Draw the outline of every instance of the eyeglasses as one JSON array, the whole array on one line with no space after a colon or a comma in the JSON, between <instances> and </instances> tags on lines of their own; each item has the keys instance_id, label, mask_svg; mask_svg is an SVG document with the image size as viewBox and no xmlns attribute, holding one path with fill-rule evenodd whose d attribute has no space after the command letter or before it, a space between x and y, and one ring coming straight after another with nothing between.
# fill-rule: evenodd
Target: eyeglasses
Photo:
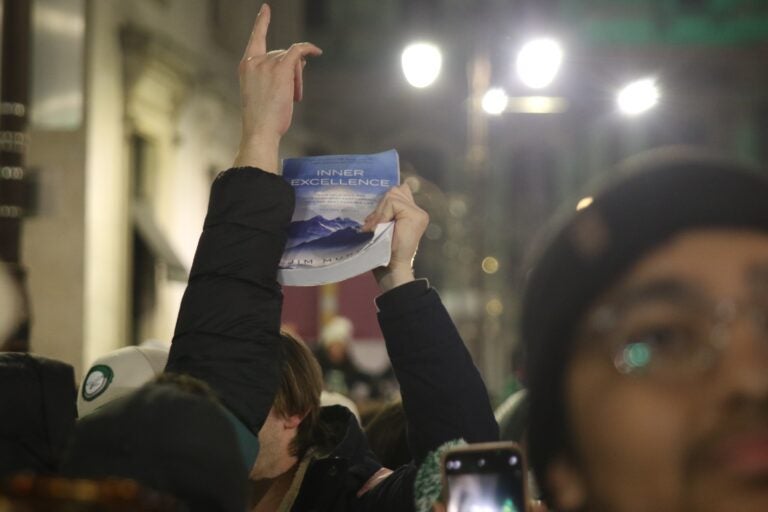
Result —
<instances>
[{"instance_id":1,"label":"eyeglasses","mask_svg":"<svg viewBox=\"0 0 768 512\"><path fill-rule=\"evenodd\" d=\"M753 336L764 342L768 341L768 297L763 300L744 302L725 300L713 302L686 292L660 294L656 297L647 297L599 307L587 321L587 331L590 338L596 337L599 344L609 350L616 370L621 374L643 376L656 379L688 379L699 376L714 366L728 342L733 322L743 315L749 320Z\"/></svg>"}]
</instances>

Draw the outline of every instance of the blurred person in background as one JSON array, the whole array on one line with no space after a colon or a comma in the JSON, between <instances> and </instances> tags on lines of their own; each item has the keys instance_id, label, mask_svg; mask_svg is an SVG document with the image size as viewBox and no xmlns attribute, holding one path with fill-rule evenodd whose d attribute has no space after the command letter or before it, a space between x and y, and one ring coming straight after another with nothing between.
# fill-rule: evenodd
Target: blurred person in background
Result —
<instances>
[{"instance_id":1,"label":"blurred person in background","mask_svg":"<svg viewBox=\"0 0 768 512\"><path fill-rule=\"evenodd\" d=\"M28 328L27 300L21 287L13 266L0 262L0 351L25 351L27 345L25 332Z\"/></svg>"},{"instance_id":2,"label":"blurred person in background","mask_svg":"<svg viewBox=\"0 0 768 512\"><path fill-rule=\"evenodd\" d=\"M25 347L20 342L20 331L27 328L25 299L16 277L5 264L0 264L0 376L0 478L24 471L40 474L51 474L58 470L61 456L76 419L74 368L70 365L59 361L17 351Z\"/></svg>"},{"instance_id":3,"label":"blurred person in background","mask_svg":"<svg viewBox=\"0 0 768 512\"><path fill-rule=\"evenodd\" d=\"M768 180L763 173L697 150L674 148L636 157L621 167L612 182L597 191L590 206L571 214L551 235L530 272L523 303L522 332L527 351L527 380L530 396L529 455L540 486L555 510L608 512L768 511Z\"/></svg>"},{"instance_id":4,"label":"blurred person in background","mask_svg":"<svg viewBox=\"0 0 768 512\"><path fill-rule=\"evenodd\" d=\"M381 463L386 467L392 468L410 463L413 458L408 444L407 427L407 421L404 408L401 400L396 400L384 405L364 427L365 433L373 452Z\"/></svg>"},{"instance_id":5,"label":"blurred person in background","mask_svg":"<svg viewBox=\"0 0 768 512\"><path fill-rule=\"evenodd\" d=\"M371 376L360 370L351 356L350 346L354 330L352 322L346 317L337 316L330 319L321 330L320 339L320 345L316 355L322 369L325 390L347 396L357 403L373 398L379 398L374 381Z\"/></svg>"},{"instance_id":6,"label":"blurred person in background","mask_svg":"<svg viewBox=\"0 0 768 512\"><path fill-rule=\"evenodd\" d=\"M58 470L64 448L74 427L77 414L75 404L76 396L74 370L72 366L62 362L27 353L9 352L0 354L0 478L24 471L40 474L52 474Z\"/></svg>"},{"instance_id":7,"label":"blurred person in background","mask_svg":"<svg viewBox=\"0 0 768 512\"><path fill-rule=\"evenodd\" d=\"M506 398L496 407L494 413L500 429L501 439L523 443L528 417L528 397L525 389L524 356L522 344L517 344L512 351L511 364L512 372L508 379L505 391Z\"/></svg>"},{"instance_id":8,"label":"blurred person in background","mask_svg":"<svg viewBox=\"0 0 768 512\"><path fill-rule=\"evenodd\" d=\"M375 302L390 357L401 386L415 463L389 470L373 457L355 417L344 407L319 408L321 379L319 365L303 343L279 332L282 296L276 277L294 204L292 187L277 174L280 140L291 124L294 102L301 99L304 58L321 54L318 48L308 43L297 43L288 50L266 51L266 40L271 10L266 4L261 9L239 68L244 122L240 150L231 169L220 174L212 186L208 212L184 296L166 371L191 375L206 382L241 425L257 439L260 449L251 466L251 510L414 510L418 464L445 442L462 437L471 442L497 440L498 432L483 381L438 296L425 280L414 280L412 263L419 241L429 221L425 212L416 206L407 186L391 188L362 228L372 231L379 222L395 221L393 251L389 266L374 273L382 293ZM295 393L299 407L283 407L283 395ZM299 439L311 441L298 447Z\"/></svg>"},{"instance_id":9,"label":"blurred person in background","mask_svg":"<svg viewBox=\"0 0 768 512\"><path fill-rule=\"evenodd\" d=\"M185 512L190 510L178 500L172 496L149 489L133 480L116 478L100 479L72 479L59 476L40 476L23 472L0 482L0 512Z\"/></svg>"}]
</instances>

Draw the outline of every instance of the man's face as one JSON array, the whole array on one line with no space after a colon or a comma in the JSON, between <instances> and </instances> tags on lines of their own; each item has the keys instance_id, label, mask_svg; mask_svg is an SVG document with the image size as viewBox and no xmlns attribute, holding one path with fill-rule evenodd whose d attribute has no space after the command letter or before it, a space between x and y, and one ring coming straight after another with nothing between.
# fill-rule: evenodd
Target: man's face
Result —
<instances>
[{"instance_id":1,"label":"man's face","mask_svg":"<svg viewBox=\"0 0 768 512\"><path fill-rule=\"evenodd\" d=\"M612 303L622 304L614 310L613 332L595 332L586 324L566 374L566 401L575 454L564 463L554 466L570 468L563 473L549 472L559 505L567 509L585 507L593 511L709 512L716 511L765 512L768 508L768 343L764 317L762 326L752 312L768 310L768 235L757 232L728 230L700 230L683 233L639 261L586 315L587 320L596 317ZM621 374L622 359L614 360L618 341L638 350L622 352L638 369ZM685 337L697 340L695 345L709 348L700 359L691 360ZM727 320L714 321L721 312ZM660 365L643 367L649 360ZM649 342L632 345L631 340Z\"/></svg>"}]
</instances>

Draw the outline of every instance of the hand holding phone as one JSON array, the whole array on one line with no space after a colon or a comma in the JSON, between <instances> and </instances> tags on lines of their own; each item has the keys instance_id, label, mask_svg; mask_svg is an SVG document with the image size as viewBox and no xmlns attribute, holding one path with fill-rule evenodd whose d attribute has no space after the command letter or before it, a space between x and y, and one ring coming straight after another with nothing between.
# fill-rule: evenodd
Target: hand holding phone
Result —
<instances>
[{"instance_id":1,"label":"hand holding phone","mask_svg":"<svg viewBox=\"0 0 768 512\"><path fill-rule=\"evenodd\" d=\"M469 445L454 448L445 453L442 460L442 470L444 477L444 487L447 491L447 512L526 512L528 500L527 485L527 469L522 450L515 442L500 442Z\"/></svg>"}]
</instances>

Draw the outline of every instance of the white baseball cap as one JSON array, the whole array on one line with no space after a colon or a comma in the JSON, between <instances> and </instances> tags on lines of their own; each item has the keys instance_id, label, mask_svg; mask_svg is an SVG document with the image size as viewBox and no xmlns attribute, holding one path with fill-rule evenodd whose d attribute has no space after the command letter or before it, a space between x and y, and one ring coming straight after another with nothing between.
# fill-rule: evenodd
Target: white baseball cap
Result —
<instances>
[{"instance_id":1,"label":"white baseball cap","mask_svg":"<svg viewBox=\"0 0 768 512\"><path fill-rule=\"evenodd\" d=\"M77 402L78 416L82 418L104 405L137 389L162 373L168 360L169 350L164 348L141 346L128 346L109 353L97 359L91 366L82 380L78 391Z\"/></svg>"}]
</instances>

